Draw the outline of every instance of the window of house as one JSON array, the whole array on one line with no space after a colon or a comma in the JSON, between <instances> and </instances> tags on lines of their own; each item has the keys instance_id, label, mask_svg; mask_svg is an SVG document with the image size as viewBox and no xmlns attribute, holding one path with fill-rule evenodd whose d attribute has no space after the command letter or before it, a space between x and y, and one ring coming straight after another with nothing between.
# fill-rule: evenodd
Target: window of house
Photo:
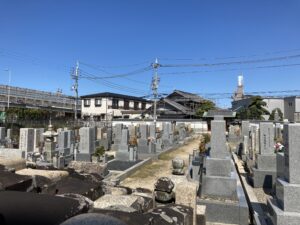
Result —
<instances>
[{"instance_id":1,"label":"window of house","mask_svg":"<svg viewBox=\"0 0 300 225\"><path fill-rule=\"evenodd\" d=\"M100 98L96 99L95 100L95 106L97 107L101 107L102 103L102 99Z\"/></svg>"},{"instance_id":2,"label":"window of house","mask_svg":"<svg viewBox=\"0 0 300 225\"><path fill-rule=\"evenodd\" d=\"M89 107L90 105L90 99L84 99L84 107Z\"/></svg>"},{"instance_id":3,"label":"window of house","mask_svg":"<svg viewBox=\"0 0 300 225\"><path fill-rule=\"evenodd\" d=\"M112 108L114 109L118 109L119 107L119 100L117 99L113 99L112 102Z\"/></svg>"},{"instance_id":4,"label":"window of house","mask_svg":"<svg viewBox=\"0 0 300 225\"><path fill-rule=\"evenodd\" d=\"M145 110L146 108L146 103L143 102L142 105L142 110Z\"/></svg>"},{"instance_id":5,"label":"window of house","mask_svg":"<svg viewBox=\"0 0 300 225\"><path fill-rule=\"evenodd\" d=\"M124 108L125 110L129 110L129 101L128 100L124 100Z\"/></svg>"},{"instance_id":6,"label":"window of house","mask_svg":"<svg viewBox=\"0 0 300 225\"><path fill-rule=\"evenodd\" d=\"M138 110L139 106L138 108L139 104L138 102L134 102L134 110Z\"/></svg>"}]
</instances>

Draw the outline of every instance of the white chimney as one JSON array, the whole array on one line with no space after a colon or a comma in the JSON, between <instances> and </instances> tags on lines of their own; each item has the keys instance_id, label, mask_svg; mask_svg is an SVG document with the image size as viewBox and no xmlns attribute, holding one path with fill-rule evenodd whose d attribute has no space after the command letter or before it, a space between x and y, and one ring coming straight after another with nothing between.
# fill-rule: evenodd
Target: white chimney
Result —
<instances>
[{"instance_id":1,"label":"white chimney","mask_svg":"<svg viewBox=\"0 0 300 225\"><path fill-rule=\"evenodd\" d=\"M239 76L238 77L238 86L243 86L243 76L241 75Z\"/></svg>"}]
</instances>

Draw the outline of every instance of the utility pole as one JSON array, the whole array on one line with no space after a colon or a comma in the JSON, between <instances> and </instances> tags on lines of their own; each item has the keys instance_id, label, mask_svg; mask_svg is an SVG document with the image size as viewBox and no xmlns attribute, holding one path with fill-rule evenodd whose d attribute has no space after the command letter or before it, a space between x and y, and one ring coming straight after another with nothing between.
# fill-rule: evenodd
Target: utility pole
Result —
<instances>
[{"instance_id":1,"label":"utility pole","mask_svg":"<svg viewBox=\"0 0 300 225\"><path fill-rule=\"evenodd\" d=\"M158 76L158 69L160 65L158 62L158 60L156 57L155 63L152 64L152 66L154 70L154 75L152 79L152 88L154 99L154 103L153 118L155 129L156 131L157 114L157 105L158 89L158 85L160 80ZM155 139L156 141L156 136Z\"/></svg>"},{"instance_id":2,"label":"utility pole","mask_svg":"<svg viewBox=\"0 0 300 225\"><path fill-rule=\"evenodd\" d=\"M74 81L74 86L73 84L72 88L74 91L75 96L74 113L74 119L76 124L77 122L77 110L78 106L77 108L78 100L78 87L79 71L79 61L77 61L76 64L75 70L73 71L71 76Z\"/></svg>"}]
</instances>

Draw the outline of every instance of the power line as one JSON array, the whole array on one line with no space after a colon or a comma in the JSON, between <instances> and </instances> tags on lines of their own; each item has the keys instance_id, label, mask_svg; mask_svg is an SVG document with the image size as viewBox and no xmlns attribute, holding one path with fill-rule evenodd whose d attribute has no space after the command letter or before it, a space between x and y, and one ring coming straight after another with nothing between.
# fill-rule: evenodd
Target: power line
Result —
<instances>
[{"instance_id":1,"label":"power line","mask_svg":"<svg viewBox=\"0 0 300 225\"><path fill-rule=\"evenodd\" d=\"M80 70L80 74L79 78L89 79L87 80L93 81L105 86L116 89L123 91L124 91L137 94L141 94L145 95L147 93L142 90L129 87L121 85L116 84L108 81L106 80L101 80L101 82L96 82L98 81L98 77L90 73Z\"/></svg>"},{"instance_id":2,"label":"power line","mask_svg":"<svg viewBox=\"0 0 300 225\"><path fill-rule=\"evenodd\" d=\"M130 76L146 72L151 70L152 69L151 66L147 66L147 67L132 71L127 73L121 74L116 74L109 76L98 76L94 75L94 79L106 79L117 78ZM84 78L83 76L82 78Z\"/></svg>"},{"instance_id":3,"label":"power line","mask_svg":"<svg viewBox=\"0 0 300 225\"><path fill-rule=\"evenodd\" d=\"M253 67L237 68L225 69L211 70L207 70L187 71L173 72L169 72L159 73L162 75L173 75L190 74L200 73L213 72L231 71L252 70L257 69L274 68L287 67L300 66L300 63L295 63L293 64L287 64L275 65L259 66Z\"/></svg>"},{"instance_id":4,"label":"power line","mask_svg":"<svg viewBox=\"0 0 300 225\"><path fill-rule=\"evenodd\" d=\"M295 54L297 55L292 55L286 56L276 57L260 59L251 60L237 61L226 62L212 63L193 64L162 64L159 66L164 67L205 67L224 66L241 64L247 64L260 63L273 61L277 61L293 59L300 58L300 54Z\"/></svg>"},{"instance_id":5,"label":"power line","mask_svg":"<svg viewBox=\"0 0 300 225\"><path fill-rule=\"evenodd\" d=\"M149 60L139 63L132 64L122 65L116 65L108 66L98 65L94 65L80 61L82 62L79 63L83 64L87 66L93 67L99 69L104 68L108 68L112 69L115 68L122 68L133 67L143 65L150 64L151 62L151 60Z\"/></svg>"},{"instance_id":6,"label":"power line","mask_svg":"<svg viewBox=\"0 0 300 225\"><path fill-rule=\"evenodd\" d=\"M194 58L160 58L160 60L175 61L200 61L217 60L235 59L242 58L250 58L269 55L274 55L283 53L294 52L299 52L300 50L300 48L297 49L281 50L278 51L268 52L257 54L248 55L236 56L217 57L207 58L208 57Z\"/></svg>"}]
</instances>

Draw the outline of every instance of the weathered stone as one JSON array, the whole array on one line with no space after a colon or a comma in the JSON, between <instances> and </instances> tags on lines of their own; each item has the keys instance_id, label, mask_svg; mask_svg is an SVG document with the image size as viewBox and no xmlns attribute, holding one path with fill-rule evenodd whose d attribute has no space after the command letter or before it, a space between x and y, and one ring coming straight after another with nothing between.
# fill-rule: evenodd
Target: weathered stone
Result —
<instances>
[{"instance_id":1,"label":"weathered stone","mask_svg":"<svg viewBox=\"0 0 300 225\"><path fill-rule=\"evenodd\" d=\"M106 176L108 174L107 165L108 164L95 163L91 162L71 161L68 166L68 168L71 168L78 171L82 171L85 173L92 173L97 174L102 176Z\"/></svg>"},{"instance_id":2,"label":"weathered stone","mask_svg":"<svg viewBox=\"0 0 300 225\"><path fill-rule=\"evenodd\" d=\"M172 191L174 187L174 183L167 177L162 177L158 179L154 185L156 191L157 189L157 191L170 192L168 193L172 192Z\"/></svg>"}]
</instances>

